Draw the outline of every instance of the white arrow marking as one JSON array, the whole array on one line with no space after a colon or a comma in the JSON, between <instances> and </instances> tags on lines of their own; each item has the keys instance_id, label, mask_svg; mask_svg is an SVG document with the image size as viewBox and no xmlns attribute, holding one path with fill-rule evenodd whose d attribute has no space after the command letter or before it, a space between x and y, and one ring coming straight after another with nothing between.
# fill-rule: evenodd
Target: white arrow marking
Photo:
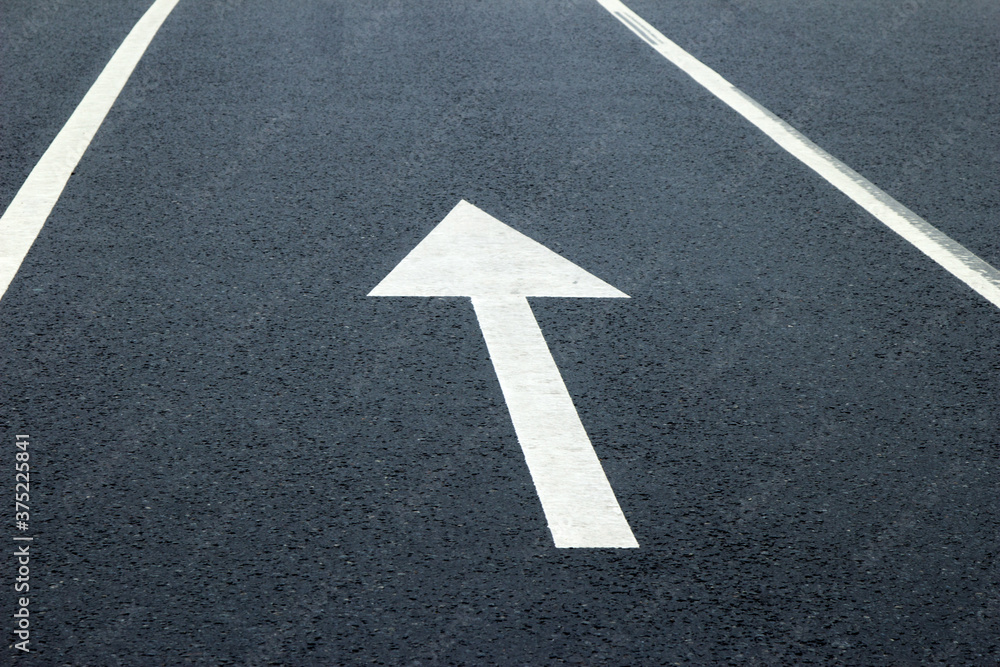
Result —
<instances>
[{"instance_id":1,"label":"white arrow marking","mask_svg":"<svg viewBox=\"0 0 1000 667\"><path fill-rule=\"evenodd\" d=\"M420 242L368 296L470 296L521 446L557 548L634 548L639 547L625 518L575 408L526 298L532 296L629 298L625 294L463 200Z\"/></svg>"}]
</instances>

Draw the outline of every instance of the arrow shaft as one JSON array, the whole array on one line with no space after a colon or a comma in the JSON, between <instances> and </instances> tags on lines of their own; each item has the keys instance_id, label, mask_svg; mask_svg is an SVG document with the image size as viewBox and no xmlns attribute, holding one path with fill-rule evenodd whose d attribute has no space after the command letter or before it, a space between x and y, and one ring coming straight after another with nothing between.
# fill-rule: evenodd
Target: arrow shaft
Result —
<instances>
[{"instance_id":1,"label":"arrow shaft","mask_svg":"<svg viewBox=\"0 0 1000 667\"><path fill-rule=\"evenodd\" d=\"M489 296L471 298L524 455L557 547L601 547L634 548L638 546L584 428L525 296Z\"/></svg>"}]
</instances>

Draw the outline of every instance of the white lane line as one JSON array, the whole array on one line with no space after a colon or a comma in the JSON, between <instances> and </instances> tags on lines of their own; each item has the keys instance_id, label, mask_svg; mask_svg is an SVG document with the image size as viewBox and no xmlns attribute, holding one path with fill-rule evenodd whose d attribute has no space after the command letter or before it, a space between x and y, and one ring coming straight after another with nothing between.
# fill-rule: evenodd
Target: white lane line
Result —
<instances>
[{"instance_id":1,"label":"white lane line","mask_svg":"<svg viewBox=\"0 0 1000 667\"><path fill-rule=\"evenodd\" d=\"M522 296L472 296L472 302L521 447L556 547L561 548L638 548L637 543L581 421L526 298Z\"/></svg>"},{"instance_id":2,"label":"white lane line","mask_svg":"<svg viewBox=\"0 0 1000 667\"><path fill-rule=\"evenodd\" d=\"M994 305L1000 308L1000 272L995 268L943 233L842 162L831 155L667 38L618 0L595 0L624 25L706 89L762 131L788 152L801 161L871 214Z\"/></svg>"},{"instance_id":3,"label":"white lane line","mask_svg":"<svg viewBox=\"0 0 1000 667\"><path fill-rule=\"evenodd\" d=\"M178 0L156 0L130 32L29 175L0 219L0 298L2 298L60 196L67 182L129 77L164 21L177 4Z\"/></svg>"}]
</instances>

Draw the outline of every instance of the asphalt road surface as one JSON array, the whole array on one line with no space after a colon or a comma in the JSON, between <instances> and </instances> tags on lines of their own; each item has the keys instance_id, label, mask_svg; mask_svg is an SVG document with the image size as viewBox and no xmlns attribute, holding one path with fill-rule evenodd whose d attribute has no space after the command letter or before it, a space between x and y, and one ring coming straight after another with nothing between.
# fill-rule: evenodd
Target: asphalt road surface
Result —
<instances>
[{"instance_id":1,"label":"asphalt road surface","mask_svg":"<svg viewBox=\"0 0 1000 667\"><path fill-rule=\"evenodd\" d=\"M133 72L0 302L0 453L7 499L2 605L7 656L17 665L548 665L909 665L1000 664L1000 310L845 196L668 61L596 1L180 0ZM629 0L635 13L799 131L988 263L1000 265L1000 5L990 0L803 0ZM462 297L368 297L368 293L463 199L628 295L629 299L531 297L531 308L639 548L556 548L471 301ZM0 207L4 209L151 1L4 0L0 13ZM15 467L20 450L30 453L29 522L15 528ZM15 593L19 548L30 547L30 591ZM28 653L15 646L22 597L29 599Z\"/></svg>"}]
</instances>

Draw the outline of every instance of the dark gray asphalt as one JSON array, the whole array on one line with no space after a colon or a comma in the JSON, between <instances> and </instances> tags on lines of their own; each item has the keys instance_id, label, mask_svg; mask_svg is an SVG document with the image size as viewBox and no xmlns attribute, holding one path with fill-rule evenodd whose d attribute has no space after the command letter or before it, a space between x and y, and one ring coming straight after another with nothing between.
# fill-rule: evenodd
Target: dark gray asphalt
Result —
<instances>
[{"instance_id":1,"label":"dark gray asphalt","mask_svg":"<svg viewBox=\"0 0 1000 667\"><path fill-rule=\"evenodd\" d=\"M14 433L32 435L32 649L20 665L337 664L438 665L899 664L988 665L1000 663L1000 381L1000 313L764 137L626 30L595 2L180 1L121 94L0 305L0 411L5 455L12 459ZM634 11L822 146L993 265L1000 265L1000 135L1000 9L988 0L889 2L632 1ZM377 299L364 296L463 197L632 296L632 300L533 299L533 309L639 543L639 551L554 549L471 307L465 299ZM11 0L0 14L0 203L4 206L148 3ZM1 608L13 614L13 558L9 559Z\"/></svg>"}]
</instances>

